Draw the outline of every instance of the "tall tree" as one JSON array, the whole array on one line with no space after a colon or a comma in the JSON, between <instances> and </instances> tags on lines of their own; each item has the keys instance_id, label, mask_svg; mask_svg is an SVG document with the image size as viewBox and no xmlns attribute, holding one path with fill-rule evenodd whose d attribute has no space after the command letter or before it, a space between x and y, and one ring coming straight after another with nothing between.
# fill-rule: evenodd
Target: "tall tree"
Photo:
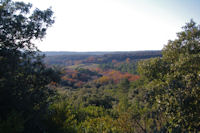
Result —
<instances>
[{"instance_id":1,"label":"tall tree","mask_svg":"<svg viewBox=\"0 0 200 133\"><path fill-rule=\"evenodd\" d=\"M163 111L167 119L167 122L171 131L175 132L200 131L200 112L199 114L200 106L200 26L196 24L192 19L191 21L184 26L182 31L177 34L178 38L173 41L169 41L167 45L163 48L163 58L158 58L152 59L145 61L139 63L139 70L141 75L145 78L147 82L146 87L149 91L151 95L159 110Z\"/></svg>"},{"instance_id":2,"label":"tall tree","mask_svg":"<svg viewBox=\"0 0 200 133\"><path fill-rule=\"evenodd\" d=\"M26 4L22 2L13 2L10 0L4 0L0 2L0 70L0 132L41 132L46 129L42 123L43 115L47 107L48 103L49 96L54 92L46 86L48 84L56 78L52 69L47 69L42 62L42 57L39 53L33 42L33 41L37 39L41 39L45 36L47 28L54 23L53 16L52 18L53 13L51 9L49 9L42 11L38 9L31 11L32 4Z\"/></svg>"}]
</instances>

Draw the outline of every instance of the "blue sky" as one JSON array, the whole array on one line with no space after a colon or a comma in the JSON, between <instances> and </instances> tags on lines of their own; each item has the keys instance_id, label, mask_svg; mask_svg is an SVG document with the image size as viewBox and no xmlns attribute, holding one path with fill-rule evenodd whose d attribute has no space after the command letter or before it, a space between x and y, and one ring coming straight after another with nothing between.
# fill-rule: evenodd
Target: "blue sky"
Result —
<instances>
[{"instance_id":1,"label":"blue sky","mask_svg":"<svg viewBox=\"0 0 200 133\"><path fill-rule=\"evenodd\" d=\"M55 23L48 31L46 36L42 42L38 41L36 43L40 50L45 51L125 51L148 50L160 50L170 39L172 40L176 38L176 33L180 31L182 26L183 26L192 19L199 24L200 20L200 0L23 0L26 2L31 2L35 6L44 9L52 5L55 17Z\"/></svg>"}]
</instances>

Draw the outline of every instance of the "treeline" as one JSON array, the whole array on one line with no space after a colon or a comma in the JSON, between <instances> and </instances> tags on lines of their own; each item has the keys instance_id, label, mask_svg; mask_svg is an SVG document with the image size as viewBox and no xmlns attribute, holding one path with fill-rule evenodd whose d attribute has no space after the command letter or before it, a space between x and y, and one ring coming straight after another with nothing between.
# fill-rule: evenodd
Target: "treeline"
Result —
<instances>
[{"instance_id":1,"label":"treeline","mask_svg":"<svg viewBox=\"0 0 200 133\"><path fill-rule=\"evenodd\" d=\"M89 55L55 55L53 56L46 56L44 59L44 63L50 65L59 65L64 66L73 65L77 64L78 61L78 64L81 64L83 60L85 60L89 58L91 56Z\"/></svg>"},{"instance_id":2,"label":"treeline","mask_svg":"<svg viewBox=\"0 0 200 133\"><path fill-rule=\"evenodd\" d=\"M137 51L133 52L124 52L113 54L108 54L102 55L104 56L100 59L98 59L103 61L100 63L108 63L114 61L112 60L120 61L118 62L125 61L128 57L131 60L138 60L152 58L156 57L160 57L162 56L161 51Z\"/></svg>"},{"instance_id":3,"label":"treeline","mask_svg":"<svg viewBox=\"0 0 200 133\"><path fill-rule=\"evenodd\" d=\"M161 51L137 51L135 52L115 52L111 54L97 55L89 55L83 54L77 55L79 54L73 55L60 55L46 56L44 60L45 63L51 65L60 65L65 66L79 64L92 63L96 64L109 63L113 61L114 60L120 62L124 61L128 58L131 60L139 61L137 60L152 58L157 57L161 57Z\"/></svg>"}]
</instances>

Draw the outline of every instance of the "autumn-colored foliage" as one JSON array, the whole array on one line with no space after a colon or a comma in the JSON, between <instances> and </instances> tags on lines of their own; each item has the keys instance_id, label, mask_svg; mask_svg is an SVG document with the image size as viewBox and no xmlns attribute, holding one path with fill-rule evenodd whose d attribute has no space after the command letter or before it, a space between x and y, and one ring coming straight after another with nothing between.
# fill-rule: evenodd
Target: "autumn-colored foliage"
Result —
<instances>
[{"instance_id":1,"label":"autumn-colored foliage","mask_svg":"<svg viewBox=\"0 0 200 133\"><path fill-rule=\"evenodd\" d=\"M130 81L134 81L140 78L139 77L138 75L135 75L127 73L123 73L119 71L113 70L104 71L100 70L102 71L98 71L104 76L98 79L97 78L97 82L99 82L103 84L111 82L118 83L123 79L128 79Z\"/></svg>"}]
</instances>

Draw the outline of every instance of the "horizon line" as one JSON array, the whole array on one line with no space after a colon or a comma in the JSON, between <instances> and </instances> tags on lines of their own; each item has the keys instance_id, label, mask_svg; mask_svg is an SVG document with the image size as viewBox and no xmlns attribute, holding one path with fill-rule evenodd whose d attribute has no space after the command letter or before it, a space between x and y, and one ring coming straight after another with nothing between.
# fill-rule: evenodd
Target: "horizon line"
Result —
<instances>
[{"instance_id":1,"label":"horizon line","mask_svg":"<svg viewBox=\"0 0 200 133\"><path fill-rule=\"evenodd\" d=\"M43 52L134 52L147 51L162 51L162 49L160 50L140 50L126 51L127 50L121 51L40 51Z\"/></svg>"}]
</instances>

